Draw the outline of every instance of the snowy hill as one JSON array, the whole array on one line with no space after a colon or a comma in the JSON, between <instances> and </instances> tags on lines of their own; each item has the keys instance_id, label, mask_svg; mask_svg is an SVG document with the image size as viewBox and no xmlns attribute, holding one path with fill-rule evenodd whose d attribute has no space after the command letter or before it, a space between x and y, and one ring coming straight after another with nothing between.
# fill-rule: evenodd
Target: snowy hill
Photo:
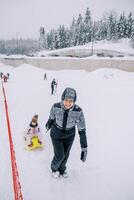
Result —
<instances>
[{"instance_id":1,"label":"snowy hill","mask_svg":"<svg viewBox=\"0 0 134 200\"><path fill-rule=\"evenodd\" d=\"M100 69L90 73L80 70L48 71L24 64L17 68L14 68L0 64L0 71L4 73L10 72L10 78L8 82L4 84L6 90L11 127L12 135L22 190L24 200L82 200L120 200L134 200L134 194L133 187L134 183L134 133L134 108L133 104L134 100L134 73L130 73L114 69ZM85 115L86 121L88 144L88 157L85 163L80 162L80 147L78 133L76 136L71 152L67 167L68 167L69 178L56 180L51 177L50 172L50 163L53 156L53 151L49 133L44 134L44 126L48 118L50 109L53 103L60 101L63 90L68 86L76 89L78 97L77 104L82 107ZM0 154L0 194L1 200L9 200L13 199L13 189L11 171L10 155L4 105L4 100L2 94L2 88L0 87ZM22 137L23 133L30 121L32 116L36 113L39 115L39 122L44 136L45 144L44 149L31 152L25 151ZM50 93L50 84L53 78L58 79L58 86L57 93L52 97ZM43 78L46 71L48 80L44 82Z\"/></svg>"},{"instance_id":2,"label":"snowy hill","mask_svg":"<svg viewBox=\"0 0 134 200\"><path fill-rule=\"evenodd\" d=\"M123 40L115 41L107 41L105 40L101 41L97 41L91 42L85 45L73 47L56 50L48 51L43 51L39 52L38 56L57 56L78 57L88 57L93 55L97 55L100 57L112 57L114 56L119 57L130 56L134 56L134 50L131 46L130 41L130 39L121 39Z\"/></svg>"}]
</instances>

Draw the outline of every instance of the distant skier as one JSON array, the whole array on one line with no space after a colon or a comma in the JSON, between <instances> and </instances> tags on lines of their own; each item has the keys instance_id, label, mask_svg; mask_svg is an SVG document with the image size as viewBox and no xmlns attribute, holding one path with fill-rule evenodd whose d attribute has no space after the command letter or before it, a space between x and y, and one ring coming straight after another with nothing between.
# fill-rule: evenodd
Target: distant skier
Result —
<instances>
[{"instance_id":1,"label":"distant skier","mask_svg":"<svg viewBox=\"0 0 134 200\"><path fill-rule=\"evenodd\" d=\"M33 143L32 145L32 139L34 136L38 136L38 141L41 145L42 143L42 136L40 128L38 124L38 115L34 115L30 123L28 128L26 130L24 134L24 139L27 145L27 146L32 147Z\"/></svg>"},{"instance_id":2,"label":"distant skier","mask_svg":"<svg viewBox=\"0 0 134 200\"><path fill-rule=\"evenodd\" d=\"M47 76L45 72L44 76L44 80L47 80Z\"/></svg>"},{"instance_id":3,"label":"distant skier","mask_svg":"<svg viewBox=\"0 0 134 200\"><path fill-rule=\"evenodd\" d=\"M7 82L8 79L6 75L3 76L4 83Z\"/></svg>"},{"instance_id":4,"label":"distant skier","mask_svg":"<svg viewBox=\"0 0 134 200\"><path fill-rule=\"evenodd\" d=\"M1 71L0 76L0 78L3 79L3 73Z\"/></svg>"},{"instance_id":5,"label":"distant skier","mask_svg":"<svg viewBox=\"0 0 134 200\"><path fill-rule=\"evenodd\" d=\"M57 83L55 79L53 79L53 81L51 83L51 94L54 95L52 94L56 93L57 87Z\"/></svg>"},{"instance_id":6,"label":"distant skier","mask_svg":"<svg viewBox=\"0 0 134 200\"><path fill-rule=\"evenodd\" d=\"M66 170L66 165L69 155L75 136L75 127L77 124L78 132L80 137L81 153L80 159L84 162L86 160L87 154L87 143L86 132L85 121L82 109L77 105L75 104L76 100L76 91L72 88L66 88L63 93L61 98L61 102L57 103L54 104L51 109L49 118L45 126L47 130L51 129L50 133L54 151L54 155L53 159L51 163L52 176L56 178L60 176L66 177L68 176Z\"/></svg>"},{"instance_id":7,"label":"distant skier","mask_svg":"<svg viewBox=\"0 0 134 200\"><path fill-rule=\"evenodd\" d=\"M8 80L10 75L8 72L7 75Z\"/></svg>"}]
</instances>

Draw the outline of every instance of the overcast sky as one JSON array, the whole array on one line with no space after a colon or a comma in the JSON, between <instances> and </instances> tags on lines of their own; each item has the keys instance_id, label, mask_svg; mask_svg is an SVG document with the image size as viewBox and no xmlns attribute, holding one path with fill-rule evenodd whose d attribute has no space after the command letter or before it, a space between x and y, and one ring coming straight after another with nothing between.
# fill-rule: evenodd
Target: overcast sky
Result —
<instances>
[{"instance_id":1,"label":"overcast sky","mask_svg":"<svg viewBox=\"0 0 134 200\"><path fill-rule=\"evenodd\" d=\"M84 15L87 7L89 7L91 11L92 15L94 19L99 19L105 11L114 10L119 14L125 11L127 15L131 10L134 16L134 0L0 0L0 39L4 38L5 39L10 39L17 36L27 38L25 37L34 38L38 38L39 34L39 27L44 26L47 32L48 31L53 28L57 28L60 24L64 24L68 27L72 21L73 17L77 18L79 13Z\"/></svg>"}]
</instances>

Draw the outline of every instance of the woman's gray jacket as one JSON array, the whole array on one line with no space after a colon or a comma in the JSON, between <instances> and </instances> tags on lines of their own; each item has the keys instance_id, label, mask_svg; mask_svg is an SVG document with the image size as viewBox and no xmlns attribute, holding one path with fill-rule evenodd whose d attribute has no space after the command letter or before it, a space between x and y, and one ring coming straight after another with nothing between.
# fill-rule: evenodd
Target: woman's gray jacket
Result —
<instances>
[{"instance_id":1,"label":"woman's gray jacket","mask_svg":"<svg viewBox=\"0 0 134 200\"><path fill-rule=\"evenodd\" d=\"M74 106L70 109L65 109L63 103L62 102L58 103L55 103L52 107L51 109L49 118L46 124L46 127L48 131L51 127L51 137L59 139L68 137L74 134L75 134L75 128L77 125L79 135L80 137L80 143L82 148L86 148L87 146L86 130L85 121L84 115L82 110L78 105L74 104Z\"/></svg>"}]
</instances>

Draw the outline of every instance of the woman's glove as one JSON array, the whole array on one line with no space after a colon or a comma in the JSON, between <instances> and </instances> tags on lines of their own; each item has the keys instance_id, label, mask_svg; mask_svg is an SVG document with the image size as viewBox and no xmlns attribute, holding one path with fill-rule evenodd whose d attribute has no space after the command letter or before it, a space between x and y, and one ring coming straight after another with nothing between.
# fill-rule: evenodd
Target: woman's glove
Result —
<instances>
[{"instance_id":1,"label":"woman's glove","mask_svg":"<svg viewBox=\"0 0 134 200\"><path fill-rule=\"evenodd\" d=\"M54 120L49 118L49 119L46 124L45 127L47 131L50 129L54 121Z\"/></svg>"},{"instance_id":2,"label":"woman's glove","mask_svg":"<svg viewBox=\"0 0 134 200\"><path fill-rule=\"evenodd\" d=\"M50 128L47 123L45 126L45 132L47 132Z\"/></svg>"},{"instance_id":3,"label":"woman's glove","mask_svg":"<svg viewBox=\"0 0 134 200\"><path fill-rule=\"evenodd\" d=\"M81 151L81 155L80 159L84 162L86 161L87 153L87 148L82 148Z\"/></svg>"}]
</instances>

